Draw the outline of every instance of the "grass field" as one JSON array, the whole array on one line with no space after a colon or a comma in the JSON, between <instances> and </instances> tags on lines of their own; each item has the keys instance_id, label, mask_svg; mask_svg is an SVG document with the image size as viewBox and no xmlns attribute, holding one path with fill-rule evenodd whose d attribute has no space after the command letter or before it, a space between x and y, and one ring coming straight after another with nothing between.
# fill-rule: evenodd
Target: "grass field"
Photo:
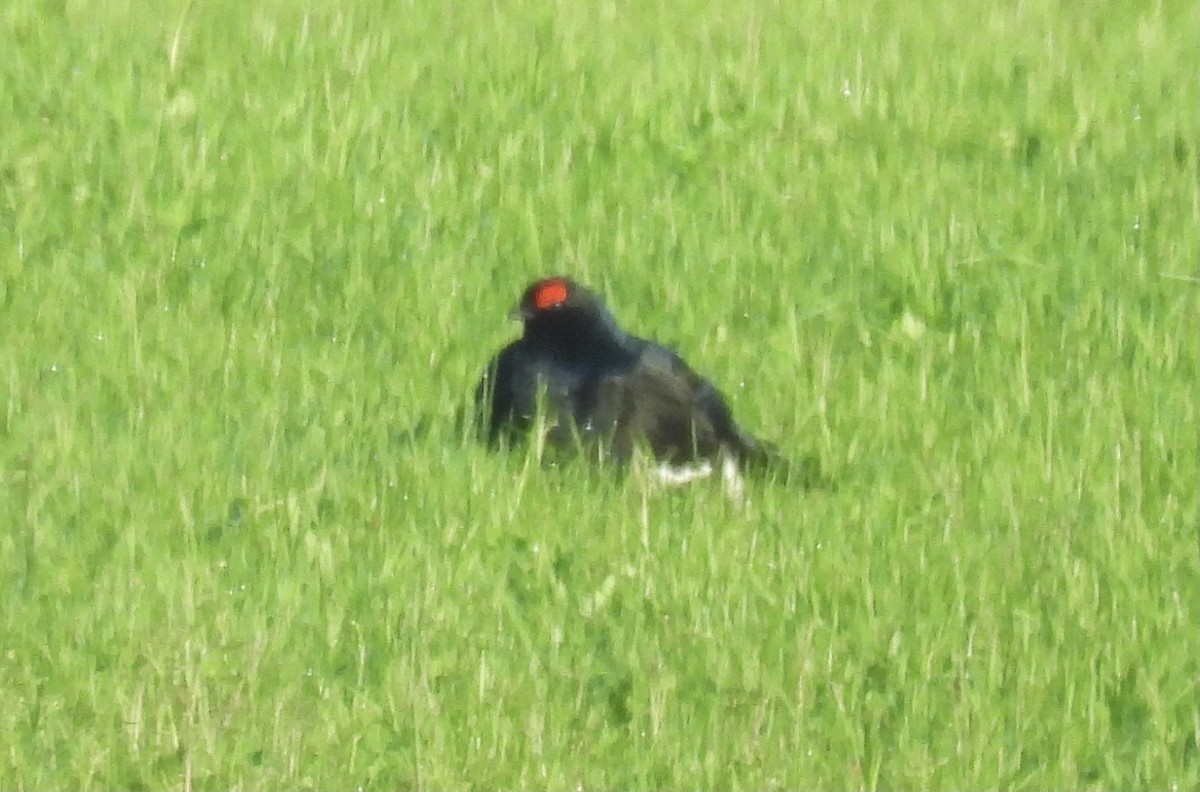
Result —
<instances>
[{"instance_id":1,"label":"grass field","mask_svg":"<svg viewBox=\"0 0 1200 792\"><path fill-rule=\"evenodd\" d=\"M0 11L0 789L1194 789L1200 786L1200 575L1197 428L1200 280L1197 264L1198 27L1194 3L918 2L406 2L106 2L9 0ZM489 355L519 330L503 316L529 278L562 271L596 285L628 328L671 344L723 386L743 422L796 456L817 455L837 487L809 492L760 480L741 509L713 483L671 493L578 466L544 467L525 454L493 455L460 437L453 421Z\"/></svg>"}]
</instances>

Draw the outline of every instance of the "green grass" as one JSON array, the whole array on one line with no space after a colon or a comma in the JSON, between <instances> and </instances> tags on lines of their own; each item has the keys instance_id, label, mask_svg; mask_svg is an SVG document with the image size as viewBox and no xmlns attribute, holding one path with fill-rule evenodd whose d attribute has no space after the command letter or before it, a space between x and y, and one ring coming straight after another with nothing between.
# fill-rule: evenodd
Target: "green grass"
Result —
<instances>
[{"instance_id":1,"label":"green grass","mask_svg":"<svg viewBox=\"0 0 1200 792\"><path fill-rule=\"evenodd\" d=\"M1198 363L1196 17L1192 3L934 3L595 2L427 3L156 3L10 0L0 11L0 573L0 788L633 789L1193 789L1200 785L1200 586L1197 418ZM453 419L489 355L518 330L502 317L529 278L561 270L598 286L630 329L673 344L724 387L743 422L795 455L818 454L837 489L807 493L760 481L741 510L713 484L667 493L574 466L548 470L519 454L494 456L456 436Z\"/></svg>"}]
</instances>

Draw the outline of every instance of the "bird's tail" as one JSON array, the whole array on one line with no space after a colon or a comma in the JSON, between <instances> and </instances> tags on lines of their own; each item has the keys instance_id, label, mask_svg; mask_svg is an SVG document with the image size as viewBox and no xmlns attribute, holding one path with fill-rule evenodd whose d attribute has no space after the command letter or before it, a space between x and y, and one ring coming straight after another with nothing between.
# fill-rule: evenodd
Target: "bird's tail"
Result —
<instances>
[{"instance_id":1,"label":"bird's tail","mask_svg":"<svg viewBox=\"0 0 1200 792\"><path fill-rule=\"evenodd\" d=\"M818 456L809 454L798 458L792 458L785 455L773 444L744 433L739 433L740 447L736 449L738 461L744 469L755 474L769 477L808 489L827 488L832 487L832 482L823 471Z\"/></svg>"}]
</instances>

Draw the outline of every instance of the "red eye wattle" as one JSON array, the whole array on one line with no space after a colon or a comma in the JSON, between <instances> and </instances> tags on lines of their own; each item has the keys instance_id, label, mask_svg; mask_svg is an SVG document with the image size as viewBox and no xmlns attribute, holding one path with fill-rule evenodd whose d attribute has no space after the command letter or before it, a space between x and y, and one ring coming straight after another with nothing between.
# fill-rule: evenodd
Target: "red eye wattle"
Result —
<instances>
[{"instance_id":1,"label":"red eye wattle","mask_svg":"<svg viewBox=\"0 0 1200 792\"><path fill-rule=\"evenodd\" d=\"M555 280L544 283L535 292L533 301L535 306L538 310L544 310L565 302L568 297L568 289L565 283L560 280Z\"/></svg>"}]
</instances>

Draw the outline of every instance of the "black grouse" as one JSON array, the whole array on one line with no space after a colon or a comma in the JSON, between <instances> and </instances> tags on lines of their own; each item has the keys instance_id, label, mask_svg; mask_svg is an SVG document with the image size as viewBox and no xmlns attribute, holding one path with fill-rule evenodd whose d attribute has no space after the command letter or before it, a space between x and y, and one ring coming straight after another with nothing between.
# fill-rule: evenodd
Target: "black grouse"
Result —
<instances>
[{"instance_id":1,"label":"black grouse","mask_svg":"<svg viewBox=\"0 0 1200 792\"><path fill-rule=\"evenodd\" d=\"M783 464L773 448L744 432L735 422L723 396L712 383L692 370L675 352L659 344L623 332L596 293L565 276L537 280L527 288L511 316L523 320L524 335L501 350L489 364L474 394L481 428L490 444L519 440L532 430L540 407L548 425L546 441L556 446L593 442L619 460L627 460L638 445L646 447L657 460L673 465L722 460L746 468L765 468Z\"/></svg>"}]
</instances>

